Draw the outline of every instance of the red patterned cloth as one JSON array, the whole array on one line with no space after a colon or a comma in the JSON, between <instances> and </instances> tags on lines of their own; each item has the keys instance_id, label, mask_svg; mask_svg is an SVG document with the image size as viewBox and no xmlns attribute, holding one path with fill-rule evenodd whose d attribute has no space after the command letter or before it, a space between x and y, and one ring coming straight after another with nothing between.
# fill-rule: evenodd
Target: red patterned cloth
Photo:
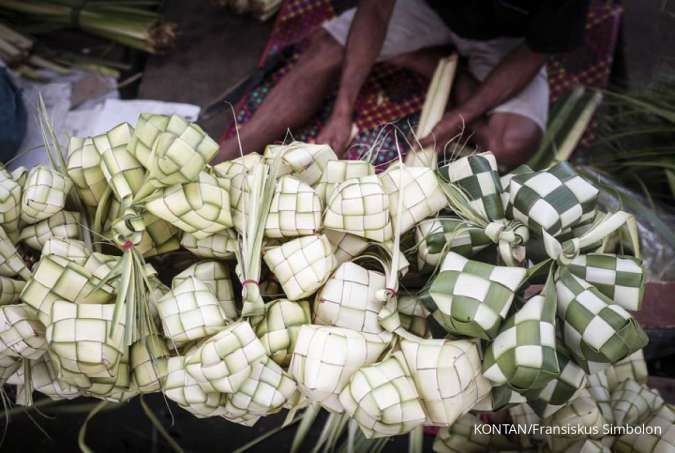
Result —
<instances>
[{"instance_id":1,"label":"red patterned cloth","mask_svg":"<svg viewBox=\"0 0 675 453\"><path fill-rule=\"evenodd\" d=\"M376 65L362 90L355 107L355 124L359 130L349 154L351 158L357 157L359 153L373 145L379 135L377 162L387 162L396 156L396 146L392 134L380 134L381 126L388 123L395 123L404 134L408 134L417 121L422 107L428 81L411 72L382 63ZM240 125L246 123L264 100L268 92L290 68L305 48L306 38L324 22L338 15L355 4L355 0L286 0L280 11L266 48L260 60L260 67L266 70L264 79L241 99L237 107L237 120ZM607 86L622 10L620 6L612 5L604 1L595 1L589 10L585 45L575 51L553 57L548 65L551 103L575 84L603 88ZM296 140L311 141L318 133L328 117L335 95L331 95L324 107L307 125L292 131ZM269 57L281 53L284 58L275 64L268 65ZM224 134L223 139L234 133L232 128ZM400 143L402 150L406 149L405 144Z\"/></svg>"}]
</instances>

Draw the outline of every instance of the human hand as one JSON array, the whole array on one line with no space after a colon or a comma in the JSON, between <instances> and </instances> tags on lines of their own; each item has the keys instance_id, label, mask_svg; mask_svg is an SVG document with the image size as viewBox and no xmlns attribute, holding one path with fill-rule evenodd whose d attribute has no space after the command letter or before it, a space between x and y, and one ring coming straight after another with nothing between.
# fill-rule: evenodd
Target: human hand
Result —
<instances>
[{"instance_id":1,"label":"human hand","mask_svg":"<svg viewBox=\"0 0 675 453\"><path fill-rule=\"evenodd\" d=\"M351 123L352 123L350 115L333 114L318 136L317 135L316 143L323 144L328 144L338 156L341 156L344 152L350 140L351 132Z\"/></svg>"},{"instance_id":2,"label":"human hand","mask_svg":"<svg viewBox=\"0 0 675 453\"><path fill-rule=\"evenodd\" d=\"M460 136L464 133L468 119L464 113L456 108L445 113L438 123L427 136L421 138L419 141L422 148L429 147L436 145L441 149L445 146L446 143L455 138Z\"/></svg>"}]
</instances>

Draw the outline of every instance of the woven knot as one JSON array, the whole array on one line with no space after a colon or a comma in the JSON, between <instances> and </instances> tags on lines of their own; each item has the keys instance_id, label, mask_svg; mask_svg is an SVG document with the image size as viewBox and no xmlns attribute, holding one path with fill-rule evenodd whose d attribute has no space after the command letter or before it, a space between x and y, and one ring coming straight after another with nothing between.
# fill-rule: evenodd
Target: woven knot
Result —
<instances>
[{"instance_id":1,"label":"woven knot","mask_svg":"<svg viewBox=\"0 0 675 453\"><path fill-rule=\"evenodd\" d=\"M528 241L529 237L529 232L528 228L518 221L512 221L500 220L491 222L484 229L485 234L495 243L506 242L512 245L520 245Z\"/></svg>"},{"instance_id":2,"label":"woven knot","mask_svg":"<svg viewBox=\"0 0 675 453\"><path fill-rule=\"evenodd\" d=\"M569 240L564 242L563 242L560 255L558 258L558 260L565 264L569 263L579 256L581 252L581 247L579 238L573 238Z\"/></svg>"}]
</instances>

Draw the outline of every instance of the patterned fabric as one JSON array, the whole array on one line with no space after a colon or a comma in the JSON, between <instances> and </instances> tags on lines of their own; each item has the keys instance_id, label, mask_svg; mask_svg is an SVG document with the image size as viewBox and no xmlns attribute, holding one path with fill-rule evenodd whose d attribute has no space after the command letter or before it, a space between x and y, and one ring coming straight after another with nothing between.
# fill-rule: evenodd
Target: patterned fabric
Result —
<instances>
[{"instance_id":1,"label":"patterned fabric","mask_svg":"<svg viewBox=\"0 0 675 453\"><path fill-rule=\"evenodd\" d=\"M355 4L355 0L286 0L278 14L276 23L260 62L260 66L264 73L263 79L241 99L236 109L237 120L240 125L249 121L271 90L288 71L306 48L306 37L311 35L322 23L335 17ZM359 131L353 142L353 147L349 154L349 158L358 158L358 150L373 144L382 124L395 121L405 135L409 134L418 121L428 81L410 71L398 69L385 63L377 64L362 89L355 106L355 123ZM550 59L547 69L550 87L550 99L552 103L576 84L594 87L606 87L613 59L622 7L597 0L589 10L586 27L585 44L574 52L558 55ZM331 96L320 111L304 126L293 131L296 140L306 141L316 136L327 119L335 96ZM383 142L376 163L388 162L396 157L395 141L390 134ZM223 139L235 133L233 126L223 135ZM587 143L592 135L587 134L582 142Z\"/></svg>"}]
</instances>

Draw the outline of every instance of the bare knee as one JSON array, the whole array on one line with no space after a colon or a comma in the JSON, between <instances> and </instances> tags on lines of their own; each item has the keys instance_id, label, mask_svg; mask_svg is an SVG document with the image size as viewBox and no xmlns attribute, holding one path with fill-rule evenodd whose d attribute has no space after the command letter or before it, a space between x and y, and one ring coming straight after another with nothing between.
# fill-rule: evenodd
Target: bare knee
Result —
<instances>
[{"instance_id":1,"label":"bare knee","mask_svg":"<svg viewBox=\"0 0 675 453\"><path fill-rule=\"evenodd\" d=\"M523 117L517 121L508 121L496 128L490 128L487 140L488 149L495 155L500 166L510 169L526 162L533 154L539 145L542 135L542 131L535 123L528 119Z\"/></svg>"},{"instance_id":2,"label":"bare knee","mask_svg":"<svg viewBox=\"0 0 675 453\"><path fill-rule=\"evenodd\" d=\"M337 69L342 63L344 56L344 47L328 33L322 29L310 36L308 47L303 53L298 64L309 65L316 69L323 69L328 70Z\"/></svg>"}]
</instances>

